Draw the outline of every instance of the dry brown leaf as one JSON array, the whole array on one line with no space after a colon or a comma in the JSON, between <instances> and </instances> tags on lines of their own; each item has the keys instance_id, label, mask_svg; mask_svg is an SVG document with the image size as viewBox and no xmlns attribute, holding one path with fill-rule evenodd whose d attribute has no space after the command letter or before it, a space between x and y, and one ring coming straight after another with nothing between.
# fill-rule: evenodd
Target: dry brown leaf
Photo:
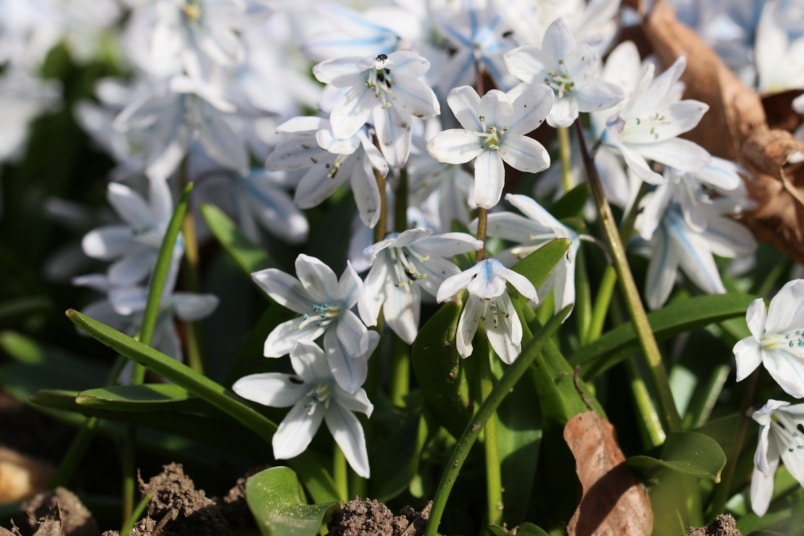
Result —
<instances>
[{"instance_id":1,"label":"dry brown leaf","mask_svg":"<svg viewBox=\"0 0 804 536\"><path fill-rule=\"evenodd\" d=\"M576 461L576 472L581 483L583 491L581 500L567 527L569 536L601 535L640 536L652 533L653 514L647 490L625 464L625 458L617 442L613 425L591 410L574 416L565 425L563 435Z\"/></svg>"},{"instance_id":2,"label":"dry brown leaf","mask_svg":"<svg viewBox=\"0 0 804 536\"><path fill-rule=\"evenodd\" d=\"M739 217L758 239L767 242L800 263L804 260L804 168L793 160L799 152L804 156L804 143L794 139L786 130L770 130L762 99L757 93L743 84L701 38L694 31L677 20L671 6L665 0L657 0L642 24L644 33L663 65L668 66L683 54L687 60L687 67L682 78L686 85L685 97L702 101L711 106L699 125L686 136L704 147L712 154L738 162L755 176L746 182L750 196L756 201L756 209ZM773 126L796 124L798 119L791 111L783 117L784 96L767 102Z\"/></svg>"}]
</instances>

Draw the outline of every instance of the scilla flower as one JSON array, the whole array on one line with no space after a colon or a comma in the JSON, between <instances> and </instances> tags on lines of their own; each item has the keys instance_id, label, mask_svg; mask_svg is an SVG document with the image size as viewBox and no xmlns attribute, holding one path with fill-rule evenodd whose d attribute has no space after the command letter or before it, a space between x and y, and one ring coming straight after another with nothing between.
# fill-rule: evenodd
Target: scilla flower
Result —
<instances>
[{"instance_id":1,"label":"scilla flower","mask_svg":"<svg viewBox=\"0 0 804 536\"><path fill-rule=\"evenodd\" d=\"M787 402L770 399L760 410L754 412L752 418L760 424L759 439L754 458L755 466L751 481L751 505L754 512L761 517L766 513L773 494L774 475L781 458L789 473L804 487L804 404L791 405Z\"/></svg>"},{"instance_id":2,"label":"scilla flower","mask_svg":"<svg viewBox=\"0 0 804 536\"><path fill-rule=\"evenodd\" d=\"M474 200L480 208L493 208L499 201L503 190L505 175L503 161L523 172L539 172L549 167L550 158L545 148L538 142L526 135L541 125L553 105L554 99L552 90L543 84L533 86L522 84L505 93L498 90L491 90L481 98L470 86L461 86L450 91L447 101L456 118L463 128L442 131L428 141L427 150L437 160L452 164L462 164L474 159L475 184L474 189Z\"/></svg>"},{"instance_id":3,"label":"scilla flower","mask_svg":"<svg viewBox=\"0 0 804 536\"><path fill-rule=\"evenodd\" d=\"M525 297L534 302L538 301L536 290L527 278L505 267L497 259L485 259L469 269L448 278L440 285L436 299L441 303L464 289L468 290L469 295L459 320L456 338L456 344L459 354L465 358L473 353L472 340L477 330L479 323L483 321L489 342L494 350L506 364L512 364L521 351L522 327L510 297L507 292L506 283L509 283Z\"/></svg>"},{"instance_id":4,"label":"scilla flower","mask_svg":"<svg viewBox=\"0 0 804 536\"><path fill-rule=\"evenodd\" d=\"M300 314L297 318L279 324L268 336L264 345L264 356L269 357L278 357L288 354L298 342L312 342L325 333L325 338L337 337L339 344L354 356L365 354L369 344L368 329L352 310L363 291L362 281L350 264L339 280L328 266L316 258L302 254L297 257L295 265L298 279L277 269L267 269L252 274L253 280L272 298L279 304ZM336 347L336 341L325 341L325 346Z\"/></svg>"},{"instance_id":5,"label":"scilla flower","mask_svg":"<svg viewBox=\"0 0 804 536\"><path fill-rule=\"evenodd\" d=\"M362 426L352 412L359 411L370 417L373 410L373 406L362 388L351 394L338 385L332 375L323 351L314 343L300 342L291 350L290 359L295 374L265 373L246 376L236 381L231 388L242 397L267 406L278 407L293 406L279 426L272 439L274 457L278 459L292 458L302 453L308 447L323 420L353 470L362 477L368 478L370 473L364 433Z\"/></svg>"},{"instance_id":6,"label":"scilla flower","mask_svg":"<svg viewBox=\"0 0 804 536\"><path fill-rule=\"evenodd\" d=\"M797 398L804 398L804 279L797 279L787 283L772 299L767 310L762 299L754 300L749 306L745 318L752 335L736 343L733 349L736 361L736 381L742 381L762 363L775 381L789 394Z\"/></svg>"}]
</instances>

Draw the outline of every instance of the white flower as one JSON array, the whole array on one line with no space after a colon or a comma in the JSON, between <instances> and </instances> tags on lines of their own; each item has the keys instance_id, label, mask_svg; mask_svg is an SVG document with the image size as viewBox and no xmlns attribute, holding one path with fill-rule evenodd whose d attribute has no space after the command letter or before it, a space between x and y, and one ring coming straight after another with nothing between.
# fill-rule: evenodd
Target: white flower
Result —
<instances>
[{"instance_id":1,"label":"white flower","mask_svg":"<svg viewBox=\"0 0 804 536\"><path fill-rule=\"evenodd\" d=\"M435 297L441 284L447 277L458 273L460 269L446 258L476 250L483 246L482 242L465 233L450 233L435 235L429 229L412 229L390 236L367 249L373 260L373 264L365 280L366 299L363 303L369 308L362 316L375 322L381 307L384 311L384 317L390 328L405 342L412 344L418 332L421 297L421 289Z\"/></svg>"},{"instance_id":2,"label":"white flower","mask_svg":"<svg viewBox=\"0 0 804 536\"><path fill-rule=\"evenodd\" d=\"M773 494L774 475L781 458L789 473L804 487L804 424L804 404L791 405L787 402L770 399L760 410L754 412L752 418L760 424L759 439L754 458L755 465L751 481L751 508L759 517L766 513Z\"/></svg>"},{"instance_id":3,"label":"white flower","mask_svg":"<svg viewBox=\"0 0 804 536\"><path fill-rule=\"evenodd\" d=\"M746 319L751 335L737 343L733 349L736 361L736 380L741 381L762 364L785 392L797 398L804 398L804 279L797 279L789 282L773 297L767 310L762 299L753 300L747 310Z\"/></svg>"},{"instance_id":4,"label":"white flower","mask_svg":"<svg viewBox=\"0 0 804 536\"><path fill-rule=\"evenodd\" d=\"M388 164L372 142L365 126L347 139L339 139L334 136L329 121L316 117L299 116L291 119L278 126L278 132L286 135L267 158L266 167L270 170L307 170L300 180L293 201L301 208L311 208L323 202L340 186L348 180L362 221L368 226L373 228L379 219L380 193L374 173L375 169L383 176L387 175L389 168Z\"/></svg>"},{"instance_id":5,"label":"white flower","mask_svg":"<svg viewBox=\"0 0 804 536\"><path fill-rule=\"evenodd\" d=\"M368 479L370 472L363 428L352 412L359 411L370 417L374 409L363 388L351 393L339 387L332 375L323 351L314 344L307 342L300 342L291 350L290 359L295 374L265 373L246 376L236 381L231 388L240 396L261 404L274 407L292 407L278 428L272 439L273 452L276 459L293 458L306 450L323 420L352 468L360 476Z\"/></svg>"},{"instance_id":6,"label":"white flower","mask_svg":"<svg viewBox=\"0 0 804 536\"><path fill-rule=\"evenodd\" d=\"M644 181L654 184L660 184L664 181L661 175L650 168L647 159L671 166L682 171L694 171L708 164L711 158L708 152L695 143L677 137L696 126L708 108L706 104L693 100L680 100L681 88L678 81L686 65L686 59L682 56L662 74L654 79L653 75L654 65L646 63L640 81L619 112L609 117L603 137L603 143L620 152L629 168Z\"/></svg>"},{"instance_id":7,"label":"white flower","mask_svg":"<svg viewBox=\"0 0 804 536\"><path fill-rule=\"evenodd\" d=\"M554 288L555 294L555 312L575 302L575 263L580 243L580 235L559 221L533 199L525 195L507 194L505 199L524 214L523 216L507 212L496 212L488 215L487 231L488 235L516 242L515 246L505 250L497 257L507 264L513 264L554 239L561 238L569 239L571 244L568 252L553 269L548 278L538 291L542 296ZM476 229L477 222L473 222L469 230Z\"/></svg>"},{"instance_id":8,"label":"white flower","mask_svg":"<svg viewBox=\"0 0 804 536\"><path fill-rule=\"evenodd\" d=\"M145 201L139 194L127 186L117 183L109 183L106 198L123 220L124 224L104 226L87 233L82 240L82 247L87 256L103 260L115 260L107 272L111 283L118 286L132 286L143 280L154 267L163 238L173 211L173 203L169 188L163 179L149 180L149 201ZM178 259L183 253L183 242L180 236L175 246L173 258Z\"/></svg>"},{"instance_id":9,"label":"white flower","mask_svg":"<svg viewBox=\"0 0 804 536\"><path fill-rule=\"evenodd\" d=\"M536 172L546 169L550 162L549 154L540 143L526 135L541 125L548 113L554 100L553 92L547 86L522 84L505 93L493 89L481 98L472 87L466 86L453 89L448 96L448 104L463 128L442 131L429 140L427 148L431 155L439 161L454 164L462 164L475 158L475 180L474 195L477 206L490 209L499 202L504 184L504 162L521 171Z\"/></svg>"},{"instance_id":10,"label":"white flower","mask_svg":"<svg viewBox=\"0 0 804 536\"><path fill-rule=\"evenodd\" d=\"M369 343L368 329L351 310L361 297L364 285L355 271L349 264L339 280L331 268L316 258L302 254L297 257L295 264L298 279L277 269L268 269L253 273L252 278L271 298L281 305L298 313L302 316L279 324L268 336L264 345L264 356L269 357L278 357L288 354L296 343L304 341L311 342L326 333L325 347L334 347L336 343L330 338L335 337L351 356L356 356L366 353Z\"/></svg>"},{"instance_id":11,"label":"white flower","mask_svg":"<svg viewBox=\"0 0 804 536\"><path fill-rule=\"evenodd\" d=\"M410 151L413 117L424 118L440 113L440 108L435 94L422 77L430 66L429 61L414 53L401 51L369 57L350 57L328 60L314 66L313 72L320 81L334 87L346 89L345 93L336 101L330 115L331 128L335 138L344 139L353 136L370 121L374 126L381 151L392 166L399 167L404 166Z\"/></svg>"},{"instance_id":12,"label":"white flower","mask_svg":"<svg viewBox=\"0 0 804 536\"><path fill-rule=\"evenodd\" d=\"M795 25L797 21L778 12L778 5L782 2L766 2L762 12L756 32L755 51L755 60L757 72L757 90L764 93L780 92L789 89L799 89L804 87L804 36L790 28L786 28L785 25ZM798 37L791 40L791 34L798 33Z\"/></svg>"},{"instance_id":13,"label":"white flower","mask_svg":"<svg viewBox=\"0 0 804 536\"><path fill-rule=\"evenodd\" d=\"M516 359L521 351L522 326L506 288L507 281L524 296L534 302L538 301L536 290L527 278L505 267L497 259L485 259L469 269L448 278L440 286L437 295L437 301L442 302L464 289L468 290L469 294L458 323L456 338L456 346L460 355L465 358L473 353L472 340L477 330L479 323L483 321L488 339L493 349L505 363L510 364Z\"/></svg>"},{"instance_id":14,"label":"white flower","mask_svg":"<svg viewBox=\"0 0 804 536\"><path fill-rule=\"evenodd\" d=\"M523 46L506 53L504 58L509 71L518 79L530 84L544 83L554 90L556 99L547 117L547 122L554 127L568 127L577 119L579 112L599 111L613 106L624 99L625 94L619 86L601 79L601 64L599 55L587 44L579 43L561 19L557 19L547 29L541 47Z\"/></svg>"}]
</instances>

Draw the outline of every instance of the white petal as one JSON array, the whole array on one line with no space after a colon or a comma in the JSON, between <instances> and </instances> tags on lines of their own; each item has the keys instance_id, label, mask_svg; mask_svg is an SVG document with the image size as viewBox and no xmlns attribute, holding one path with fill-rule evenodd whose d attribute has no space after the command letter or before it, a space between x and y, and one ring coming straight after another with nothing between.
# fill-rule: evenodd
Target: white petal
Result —
<instances>
[{"instance_id":1,"label":"white petal","mask_svg":"<svg viewBox=\"0 0 804 536\"><path fill-rule=\"evenodd\" d=\"M352 355L335 334L333 330L328 330L324 337L324 347L329 368L338 386L350 393L356 392L363 384L367 376L368 366L368 360L371 354L376 347L379 340L379 334L374 331L368 331L368 337L369 343L366 353L358 355Z\"/></svg>"},{"instance_id":2,"label":"white petal","mask_svg":"<svg viewBox=\"0 0 804 536\"><path fill-rule=\"evenodd\" d=\"M311 312L313 303L310 297L301 284L296 278L278 269L271 268L256 272L251 274L252 280L259 286L275 301L280 305L293 311L300 314L305 314Z\"/></svg>"},{"instance_id":3,"label":"white petal","mask_svg":"<svg viewBox=\"0 0 804 536\"><path fill-rule=\"evenodd\" d=\"M789 282L782 287L772 299L768 308L767 316L764 327L767 332L779 333L794 328L804 328L804 324L801 317L802 309L804 306L804 280L798 279Z\"/></svg>"},{"instance_id":4,"label":"white petal","mask_svg":"<svg viewBox=\"0 0 804 536\"><path fill-rule=\"evenodd\" d=\"M292 458L304 452L312 440L324 417L323 407L317 407L311 416L305 404L306 397L293 406L279 426L272 439L273 452L276 459L285 459Z\"/></svg>"},{"instance_id":5,"label":"white petal","mask_svg":"<svg viewBox=\"0 0 804 536\"><path fill-rule=\"evenodd\" d=\"M552 90L544 84L531 85L527 84L520 84L508 91L507 96L512 102L513 114L513 122L509 124L508 134L518 134L522 135L530 133L539 127L545 119L553 106L555 98Z\"/></svg>"},{"instance_id":6,"label":"white petal","mask_svg":"<svg viewBox=\"0 0 804 536\"><path fill-rule=\"evenodd\" d=\"M128 226L118 225L107 226L96 229L86 234L82 240L82 249L87 256L103 260L108 260L117 257L130 250L131 246L135 243L133 239L131 230Z\"/></svg>"},{"instance_id":7,"label":"white petal","mask_svg":"<svg viewBox=\"0 0 804 536\"><path fill-rule=\"evenodd\" d=\"M334 327L338 338L343 348L352 356L357 356L365 354L368 350L369 338L368 329L352 311L347 310L342 312L340 317L336 322Z\"/></svg>"},{"instance_id":8,"label":"white petal","mask_svg":"<svg viewBox=\"0 0 804 536\"><path fill-rule=\"evenodd\" d=\"M547 117L547 121L549 125L555 128L568 127L576 120L579 114L579 108L578 103L574 96L569 94L561 98L556 100Z\"/></svg>"},{"instance_id":9,"label":"white petal","mask_svg":"<svg viewBox=\"0 0 804 536\"><path fill-rule=\"evenodd\" d=\"M382 154L391 166L398 169L404 166L407 161L410 151L412 134L411 117L401 115L397 107L392 106L387 108L375 107L373 113L374 125Z\"/></svg>"},{"instance_id":10,"label":"white petal","mask_svg":"<svg viewBox=\"0 0 804 536\"><path fill-rule=\"evenodd\" d=\"M751 507L754 513L759 516L763 516L767 511L773 495L774 476L775 470L779 463L778 459L770 472L766 473L755 468L752 474L750 487Z\"/></svg>"},{"instance_id":11,"label":"white petal","mask_svg":"<svg viewBox=\"0 0 804 536\"><path fill-rule=\"evenodd\" d=\"M470 280L467 286L467 290L474 296L485 299L498 297L506 291L505 279L497 274L497 265L502 266L499 262L493 259L485 259L477 264L478 269L477 276Z\"/></svg>"},{"instance_id":12,"label":"white petal","mask_svg":"<svg viewBox=\"0 0 804 536\"><path fill-rule=\"evenodd\" d=\"M521 294L533 302L538 302L538 297L535 289L532 283L524 276L512 270L505 267L500 263L496 261L495 270L496 276L503 278L515 288Z\"/></svg>"},{"instance_id":13,"label":"white petal","mask_svg":"<svg viewBox=\"0 0 804 536\"><path fill-rule=\"evenodd\" d=\"M733 352L735 357L736 369L736 381L741 381L750 375L761 363L762 359L761 348L756 340L752 337L747 337L737 342L733 348Z\"/></svg>"},{"instance_id":14,"label":"white petal","mask_svg":"<svg viewBox=\"0 0 804 536\"><path fill-rule=\"evenodd\" d=\"M576 88L573 93L577 102L578 109L583 112L595 112L605 110L614 106L623 101L625 95L621 87L603 80L595 80Z\"/></svg>"},{"instance_id":15,"label":"white petal","mask_svg":"<svg viewBox=\"0 0 804 536\"><path fill-rule=\"evenodd\" d=\"M544 56L539 49L533 46L521 46L517 48L509 51L504 54L504 59L507 69L513 76L522 81L529 84L538 84L543 83L547 69L544 59Z\"/></svg>"},{"instance_id":16,"label":"white petal","mask_svg":"<svg viewBox=\"0 0 804 536\"><path fill-rule=\"evenodd\" d=\"M339 285L335 274L331 268L323 262L317 258L303 254L299 254L295 262L296 273L302 286L314 303L321 304L326 304L329 300L339 296Z\"/></svg>"},{"instance_id":17,"label":"white petal","mask_svg":"<svg viewBox=\"0 0 804 536\"><path fill-rule=\"evenodd\" d=\"M337 138L347 138L352 136L365 125L371 116L373 108L380 105L379 99L375 97L373 91L364 85L350 87L347 91L337 102L330 115L331 126L334 134Z\"/></svg>"},{"instance_id":18,"label":"white petal","mask_svg":"<svg viewBox=\"0 0 804 536\"><path fill-rule=\"evenodd\" d=\"M513 106L510 98L500 90L492 89L481 97L480 108L479 112L486 125L494 125L500 127L507 127L512 128L512 125L515 120L520 121L519 117L515 118Z\"/></svg>"},{"instance_id":19,"label":"white petal","mask_svg":"<svg viewBox=\"0 0 804 536\"><path fill-rule=\"evenodd\" d=\"M215 310L219 302L216 296L209 294L197 294L181 292L177 292L172 295L172 302L174 313L180 319L191 322L199 320L208 316Z\"/></svg>"},{"instance_id":20,"label":"white petal","mask_svg":"<svg viewBox=\"0 0 804 536\"><path fill-rule=\"evenodd\" d=\"M785 347L773 348L764 347L762 354L762 363L771 376L787 394L796 398L804 398L804 349L796 348L795 354L792 348L790 352L786 351Z\"/></svg>"},{"instance_id":21,"label":"white petal","mask_svg":"<svg viewBox=\"0 0 804 536\"><path fill-rule=\"evenodd\" d=\"M500 157L507 163L516 169L527 172L537 172L542 171L548 168L550 164L550 156L546 149L537 141L531 138L523 136L518 136L508 133L500 146L499 153Z\"/></svg>"},{"instance_id":22,"label":"white petal","mask_svg":"<svg viewBox=\"0 0 804 536\"><path fill-rule=\"evenodd\" d=\"M469 161L485 151L485 148L481 142L481 138L474 132L461 129L450 129L439 133L428 141L427 145L427 149L430 155L438 161L453 164L461 164Z\"/></svg>"},{"instance_id":23,"label":"white petal","mask_svg":"<svg viewBox=\"0 0 804 536\"><path fill-rule=\"evenodd\" d=\"M374 174L374 166L370 160L361 155L355 155L356 162L354 168L350 174L350 183L361 220L368 228L373 228L379 220L380 204L380 197L381 193L377 184L377 180Z\"/></svg>"},{"instance_id":24,"label":"white petal","mask_svg":"<svg viewBox=\"0 0 804 536\"><path fill-rule=\"evenodd\" d=\"M473 278L477 277L481 266L477 263L476 265L464 271L449 277L439 287L436 298L438 302L442 302L456 295L461 290L466 288Z\"/></svg>"},{"instance_id":25,"label":"white petal","mask_svg":"<svg viewBox=\"0 0 804 536\"><path fill-rule=\"evenodd\" d=\"M468 131L477 132L483 132L483 127L479 119L480 113L480 106L481 100L476 91L471 86L461 86L453 89L448 94L447 101L450 108L461 126Z\"/></svg>"},{"instance_id":26,"label":"white petal","mask_svg":"<svg viewBox=\"0 0 804 536\"><path fill-rule=\"evenodd\" d=\"M477 330L480 320L484 313L486 306L486 301L470 295L462 311L457 328L456 339L456 347L460 356L465 358L471 355L473 351L472 341Z\"/></svg>"},{"instance_id":27,"label":"white petal","mask_svg":"<svg viewBox=\"0 0 804 536\"><path fill-rule=\"evenodd\" d=\"M391 329L407 344L412 344L416 338L419 324L421 300L421 291L418 284L413 284L402 286L390 292L385 301L383 310L386 321Z\"/></svg>"},{"instance_id":28,"label":"white petal","mask_svg":"<svg viewBox=\"0 0 804 536\"><path fill-rule=\"evenodd\" d=\"M760 340L765 331L767 311L764 301L760 298L752 301L749 305L746 312L746 322L750 332L756 341Z\"/></svg>"},{"instance_id":29,"label":"white petal","mask_svg":"<svg viewBox=\"0 0 804 536\"><path fill-rule=\"evenodd\" d=\"M359 420L349 411L336 403L330 406L325 416L327 426L350 466L358 475L364 478L369 478L370 470L364 432Z\"/></svg>"},{"instance_id":30,"label":"white petal","mask_svg":"<svg viewBox=\"0 0 804 536\"><path fill-rule=\"evenodd\" d=\"M140 230L150 228L155 224L153 215L149 207L141 196L130 188L124 185L117 183L110 183L108 187L107 197L109 202L124 221L134 230Z\"/></svg>"},{"instance_id":31,"label":"white petal","mask_svg":"<svg viewBox=\"0 0 804 536\"><path fill-rule=\"evenodd\" d=\"M492 208L497 205L501 197L505 179L505 175L503 161L498 151L484 150L477 157L475 163L474 175L475 179L474 194L475 203L478 207L485 208Z\"/></svg>"},{"instance_id":32,"label":"white petal","mask_svg":"<svg viewBox=\"0 0 804 536\"><path fill-rule=\"evenodd\" d=\"M709 164L711 160L711 155L699 145L686 139L674 138L654 143L631 145L631 148L639 152L642 156L670 166L683 171L693 171L701 168Z\"/></svg>"},{"instance_id":33,"label":"white petal","mask_svg":"<svg viewBox=\"0 0 804 536\"><path fill-rule=\"evenodd\" d=\"M237 380L232 386L232 390L242 397L260 404L273 407L287 407L295 404L304 397L309 387L298 380L293 381L289 375L277 373L263 373L245 376Z\"/></svg>"},{"instance_id":34,"label":"white petal","mask_svg":"<svg viewBox=\"0 0 804 536\"><path fill-rule=\"evenodd\" d=\"M156 261L157 255L156 251L150 251L140 246L131 247L130 253L124 256L109 267L108 274L110 282L114 285L119 286L127 286L134 285L142 281L154 267Z\"/></svg>"},{"instance_id":35,"label":"white petal","mask_svg":"<svg viewBox=\"0 0 804 536\"><path fill-rule=\"evenodd\" d=\"M654 235L654 243L651 254L646 281L647 302L650 309L657 309L665 303L672 289L676 279L679 259L668 238L667 233L661 226Z\"/></svg>"},{"instance_id":36,"label":"white petal","mask_svg":"<svg viewBox=\"0 0 804 536\"><path fill-rule=\"evenodd\" d=\"M348 83L353 81L355 77L363 77L364 69L358 64L363 57L353 56L348 56L324 61L315 65L312 70L315 77L324 84L329 84L333 83L338 87L345 87L343 83Z\"/></svg>"},{"instance_id":37,"label":"white petal","mask_svg":"<svg viewBox=\"0 0 804 536\"><path fill-rule=\"evenodd\" d=\"M325 328L319 326L313 322L308 323L303 327L300 325L305 321L305 317L299 317L294 319L284 322L276 326L269 334L264 344L263 353L265 357L280 357L290 353L296 344L302 342L312 342L325 332Z\"/></svg>"},{"instance_id":38,"label":"white petal","mask_svg":"<svg viewBox=\"0 0 804 536\"><path fill-rule=\"evenodd\" d=\"M286 192L272 185L257 183L250 180L248 186L244 187L252 214L259 222L262 227L274 235L294 244L302 243L308 238L309 226L306 217L300 212Z\"/></svg>"},{"instance_id":39,"label":"white petal","mask_svg":"<svg viewBox=\"0 0 804 536\"><path fill-rule=\"evenodd\" d=\"M512 364L521 352L522 327L508 295L504 294L496 300L498 311L496 320L490 317L488 308L484 325L489 342L492 348L504 363Z\"/></svg>"},{"instance_id":40,"label":"white petal","mask_svg":"<svg viewBox=\"0 0 804 536\"><path fill-rule=\"evenodd\" d=\"M443 257L449 257L474 251L482 247L482 242L469 234L456 232L433 235L417 243L411 249L418 253L420 252L426 255L437 255Z\"/></svg>"}]
</instances>

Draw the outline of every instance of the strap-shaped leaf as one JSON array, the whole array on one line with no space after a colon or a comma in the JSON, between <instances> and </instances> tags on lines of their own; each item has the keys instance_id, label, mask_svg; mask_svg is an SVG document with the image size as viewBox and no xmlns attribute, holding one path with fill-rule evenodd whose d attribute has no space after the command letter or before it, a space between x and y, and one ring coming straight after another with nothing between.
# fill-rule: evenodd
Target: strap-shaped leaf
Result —
<instances>
[{"instance_id":1,"label":"strap-shaped leaf","mask_svg":"<svg viewBox=\"0 0 804 536\"><path fill-rule=\"evenodd\" d=\"M158 351L122 333L75 310L69 310L66 314L80 329L127 358L140 364L166 379L186 389L198 397L213 405L259 435L269 445L278 426L250 406L241 401L232 391ZM330 474L324 469L325 462L309 450L288 462L292 467L296 468L316 502L323 502L337 498L338 494Z\"/></svg>"},{"instance_id":2,"label":"strap-shaped leaf","mask_svg":"<svg viewBox=\"0 0 804 536\"><path fill-rule=\"evenodd\" d=\"M747 308L753 297L741 294L724 294L699 296L671 304L657 311L648 314L648 320L656 338L660 340L693 329L744 315ZM593 343L580 349L569 360L573 366L580 365L584 379L591 379L618 363L630 354L639 350L639 344L632 323L626 323L610 331Z\"/></svg>"},{"instance_id":3,"label":"strap-shaped leaf","mask_svg":"<svg viewBox=\"0 0 804 536\"><path fill-rule=\"evenodd\" d=\"M196 411L206 413L218 413L213 406L194 396L185 388L172 384L142 384L138 385L119 385L82 391L75 397L75 403L82 407L114 412L151 412L174 411Z\"/></svg>"},{"instance_id":4,"label":"strap-shaped leaf","mask_svg":"<svg viewBox=\"0 0 804 536\"><path fill-rule=\"evenodd\" d=\"M251 242L219 208L209 204L202 204L200 208L201 214L213 234L228 254L243 271L247 275L263 269L273 267L274 263L264 250Z\"/></svg>"},{"instance_id":5,"label":"strap-shaped leaf","mask_svg":"<svg viewBox=\"0 0 804 536\"><path fill-rule=\"evenodd\" d=\"M245 494L247 503L263 536L314 536L318 534L326 516L339 506L339 501L332 501L320 504L308 505L302 493L296 474L288 467L273 467L260 472L252 476L246 481Z\"/></svg>"}]
</instances>

